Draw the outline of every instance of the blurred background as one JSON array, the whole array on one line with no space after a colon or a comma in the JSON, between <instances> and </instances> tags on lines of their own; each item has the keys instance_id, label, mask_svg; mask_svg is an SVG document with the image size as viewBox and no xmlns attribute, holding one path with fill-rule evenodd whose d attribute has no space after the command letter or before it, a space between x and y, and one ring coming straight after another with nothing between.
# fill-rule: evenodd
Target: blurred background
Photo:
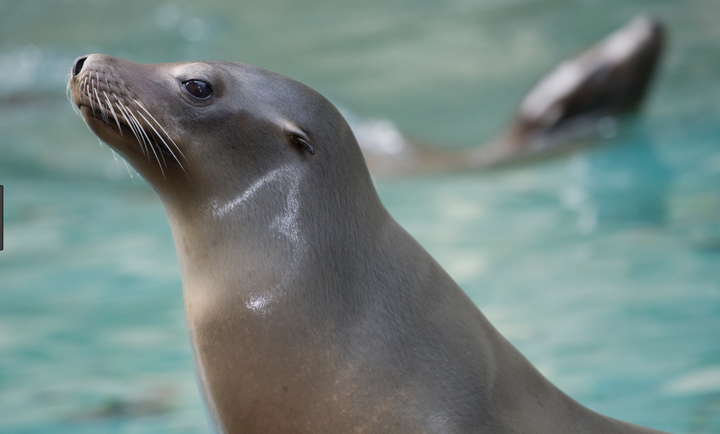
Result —
<instances>
[{"instance_id":1,"label":"blurred background","mask_svg":"<svg viewBox=\"0 0 720 434\"><path fill-rule=\"evenodd\" d=\"M284 74L311 86L359 118L391 122L408 136L439 147L462 148L491 140L508 124L523 94L556 63L584 49L644 11L667 23L670 43L640 120L598 146L538 162L498 170L377 180L378 192L393 216L448 270L497 328L553 382L578 401L609 416L676 433L720 433L720 33L718 0L299 0L231 1L0 0L0 181L5 191L5 250L0 253L0 433L207 433L204 410L196 387L182 304L181 284L173 242L162 206L153 191L90 133L65 97L66 82L74 57L96 51L143 63L212 59L248 62Z\"/></svg>"}]
</instances>

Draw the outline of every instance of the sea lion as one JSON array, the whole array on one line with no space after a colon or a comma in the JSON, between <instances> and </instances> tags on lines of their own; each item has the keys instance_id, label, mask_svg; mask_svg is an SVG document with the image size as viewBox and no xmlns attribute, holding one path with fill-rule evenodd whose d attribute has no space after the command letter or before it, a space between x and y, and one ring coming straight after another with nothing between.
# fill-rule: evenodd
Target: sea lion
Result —
<instances>
[{"instance_id":1,"label":"sea lion","mask_svg":"<svg viewBox=\"0 0 720 434\"><path fill-rule=\"evenodd\" d=\"M358 140L372 173L378 176L395 176L408 173L483 168L529 159L540 158L576 148L580 144L596 139L614 135L620 124L617 119L636 113L640 108L657 69L664 47L665 31L661 21L645 15L634 18L626 25L575 57L560 63L534 86L521 101L515 118L505 132L491 143L456 152L432 150L448 147L417 145L407 139L389 122L364 122L360 118L352 128L359 132Z\"/></svg>"},{"instance_id":2,"label":"sea lion","mask_svg":"<svg viewBox=\"0 0 720 434\"><path fill-rule=\"evenodd\" d=\"M334 106L315 91L293 80L250 65L215 61L144 65L98 54L78 58L72 68L71 85L74 101L91 130L129 161L157 192L167 212L181 268L186 315L200 383L207 407L219 433L394 433L649 433L658 432L598 415L572 400L543 377L490 323L438 263L389 215L378 197L353 132Z\"/></svg>"}]
</instances>

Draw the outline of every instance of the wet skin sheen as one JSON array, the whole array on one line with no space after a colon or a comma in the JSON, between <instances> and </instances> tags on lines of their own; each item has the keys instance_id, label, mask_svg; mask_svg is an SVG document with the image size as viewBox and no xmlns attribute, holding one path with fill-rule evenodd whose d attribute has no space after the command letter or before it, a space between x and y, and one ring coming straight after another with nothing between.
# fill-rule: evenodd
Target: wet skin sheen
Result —
<instances>
[{"instance_id":1,"label":"wet skin sheen","mask_svg":"<svg viewBox=\"0 0 720 434\"><path fill-rule=\"evenodd\" d=\"M217 431L225 433L373 433L413 434L424 433L650 433L654 431L610 419L583 408L552 385L496 330L442 268L390 216L378 198L356 140L342 116L325 98L298 82L249 65L224 62L198 62L144 65L97 54L76 60L71 81L74 99L90 129L131 163L160 196L173 232L182 275L185 309L201 388Z\"/></svg>"}]
</instances>

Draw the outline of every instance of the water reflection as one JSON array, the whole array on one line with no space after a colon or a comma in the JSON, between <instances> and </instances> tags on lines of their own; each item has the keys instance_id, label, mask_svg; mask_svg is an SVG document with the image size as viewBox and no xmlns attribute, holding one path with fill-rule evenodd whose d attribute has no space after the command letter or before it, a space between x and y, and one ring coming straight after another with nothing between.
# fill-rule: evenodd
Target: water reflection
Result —
<instances>
[{"instance_id":1,"label":"water reflection","mask_svg":"<svg viewBox=\"0 0 720 434\"><path fill-rule=\"evenodd\" d=\"M563 206L577 213L577 227L580 232L587 233L594 232L600 224L620 223L658 224L666 222L668 189L671 183L672 171L660 160L642 121L635 119L629 119L621 126L622 134L614 138L610 142L577 154L569 159L567 166L570 183L561 190L559 196Z\"/></svg>"},{"instance_id":2,"label":"water reflection","mask_svg":"<svg viewBox=\"0 0 720 434\"><path fill-rule=\"evenodd\" d=\"M478 1L434 2L318 2L174 1L42 0L7 2L0 25L0 183L5 185L5 248L0 261L0 432L46 433L207 432L195 381L184 319L176 257L163 208L143 181L131 181L74 114L63 92L71 63L79 55L98 51L142 62L218 59L249 62L297 79L355 110L392 121L404 133L433 143L480 143L496 133L526 89L556 61L596 40L638 12L648 11L667 21L673 42L646 113L650 126L625 133L569 159L497 174L423 178L380 186L394 215L439 259L447 258L447 268L481 304L494 303L508 318L486 311L543 366L555 366L553 379L589 407L612 416L676 432L720 432L717 373L719 360L720 272L716 251L678 248L678 233L694 247L720 247L720 171L717 1L657 2L617 0L576 2ZM157 397L155 390L177 390L178 400L163 414L141 418L131 409ZM97 414L110 401L115 416L75 423L79 415ZM654 231L640 234L611 230L617 225L651 225ZM389 149L400 149L393 125L381 124ZM577 229L591 235L568 238L565 217L571 212ZM598 126L607 137L617 133L611 122ZM613 311L612 323L599 327L593 318L606 317ZM261 293L252 303L259 308L266 300ZM556 212L560 202L570 211Z\"/></svg>"}]
</instances>

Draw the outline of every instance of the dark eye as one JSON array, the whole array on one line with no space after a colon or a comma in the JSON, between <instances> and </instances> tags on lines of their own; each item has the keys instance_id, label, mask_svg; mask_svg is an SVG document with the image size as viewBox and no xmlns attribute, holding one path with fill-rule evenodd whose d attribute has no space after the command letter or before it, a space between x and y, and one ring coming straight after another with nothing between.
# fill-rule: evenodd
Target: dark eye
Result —
<instances>
[{"instance_id":1,"label":"dark eye","mask_svg":"<svg viewBox=\"0 0 720 434\"><path fill-rule=\"evenodd\" d=\"M208 99L212 94L212 89L209 83L199 80L189 80L182 83L186 91L192 96L198 99L203 100Z\"/></svg>"}]
</instances>

